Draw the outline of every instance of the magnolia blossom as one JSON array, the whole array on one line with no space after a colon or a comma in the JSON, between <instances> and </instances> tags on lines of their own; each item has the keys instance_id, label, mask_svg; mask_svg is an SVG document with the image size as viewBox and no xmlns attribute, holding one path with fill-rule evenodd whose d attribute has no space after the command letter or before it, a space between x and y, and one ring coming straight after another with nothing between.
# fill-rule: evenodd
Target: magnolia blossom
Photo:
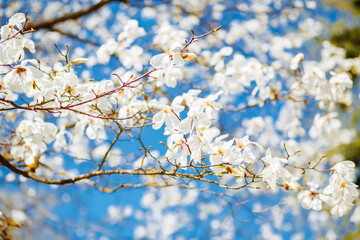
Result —
<instances>
[{"instance_id":1,"label":"magnolia blossom","mask_svg":"<svg viewBox=\"0 0 360 240\"><path fill-rule=\"evenodd\" d=\"M270 149L269 148L266 152L266 156L262 158L262 159L266 165L265 166L264 170L262 172L262 177L263 181L265 181L272 190L275 190L276 188L277 179L281 178L281 179L285 180L289 180L292 176L289 171L284 168L283 164L289 162L285 159L280 158L272 156Z\"/></svg>"},{"instance_id":2,"label":"magnolia blossom","mask_svg":"<svg viewBox=\"0 0 360 240\"><path fill-rule=\"evenodd\" d=\"M152 72L150 75L152 81L155 81L156 85L156 86L160 87L164 85L164 84L168 87L174 88L177 84L177 81L183 77L183 71L177 68L169 68L167 69L157 69L157 71Z\"/></svg>"},{"instance_id":3,"label":"magnolia blossom","mask_svg":"<svg viewBox=\"0 0 360 240\"><path fill-rule=\"evenodd\" d=\"M78 119L76 125L75 123L74 132L75 134L79 135L79 137L83 135L84 134L84 130L87 137L92 140L97 139L104 139L106 138L105 123L103 119L99 118L93 118L82 115L78 115L77 117ZM93 111L90 111L89 114L94 114Z\"/></svg>"},{"instance_id":4,"label":"magnolia blossom","mask_svg":"<svg viewBox=\"0 0 360 240\"><path fill-rule=\"evenodd\" d=\"M270 67L263 64L258 60L254 58L247 59L242 55L235 53L230 61L225 65L221 67L218 66L219 62L215 67L216 73L212 79L212 84L219 87L224 90L224 92L233 94L245 92L247 88L251 87L251 82L256 81L256 86L252 92L253 96L259 93L258 96L264 99L268 98L263 94L269 95L268 90L266 86L269 81L274 77L274 70Z\"/></svg>"},{"instance_id":5,"label":"magnolia blossom","mask_svg":"<svg viewBox=\"0 0 360 240\"><path fill-rule=\"evenodd\" d=\"M290 64L290 69L292 70L296 70L298 67L299 62L303 61L304 55L303 53L298 53L296 56L291 59Z\"/></svg>"},{"instance_id":6,"label":"magnolia blossom","mask_svg":"<svg viewBox=\"0 0 360 240\"><path fill-rule=\"evenodd\" d=\"M310 190L305 190L301 191L298 195L298 199L301 203L303 208L307 209L311 209L316 210L318 211L322 209L322 202L325 198L324 194L320 193L317 189L318 187L317 185L312 183L308 183L309 187L310 185Z\"/></svg>"},{"instance_id":7,"label":"magnolia blossom","mask_svg":"<svg viewBox=\"0 0 360 240\"><path fill-rule=\"evenodd\" d=\"M23 60L20 65L16 66L13 70L6 74L3 80L6 88L7 86L11 90L15 92L21 93L25 93L28 97L32 97L35 94L41 92L44 84L42 80L44 74L39 70L33 66L27 66L28 63L36 65L38 63L34 60Z\"/></svg>"},{"instance_id":8,"label":"magnolia blossom","mask_svg":"<svg viewBox=\"0 0 360 240\"><path fill-rule=\"evenodd\" d=\"M215 137L219 135L220 131L218 128L214 127L210 127L210 125L204 125L200 123L197 123L191 131L190 136L188 139L188 143L190 147L191 151L191 161L194 161L195 164L201 162L202 157L202 153L207 154L211 153L212 143L213 145L212 141ZM180 124L180 130L181 128L181 122Z\"/></svg>"},{"instance_id":9,"label":"magnolia blossom","mask_svg":"<svg viewBox=\"0 0 360 240\"><path fill-rule=\"evenodd\" d=\"M22 138L23 142L17 146L13 147L10 152L15 159L20 159L24 160L25 164L30 165L34 163L36 157L47 149L47 144L51 143L55 139L57 128L54 124L46 122L39 118L36 118L35 121L29 120L25 120L21 121L16 131L16 135L21 138Z\"/></svg>"},{"instance_id":10,"label":"magnolia blossom","mask_svg":"<svg viewBox=\"0 0 360 240\"><path fill-rule=\"evenodd\" d=\"M115 40L114 39L110 39L107 41L102 45L100 47L97 51L96 53L97 55L97 61L102 64L105 64L109 62L110 60L110 56L115 53L117 44Z\"/></svg>"},{"instance_id":11,"label":"magnolia blossom","mask_svg":"<svg viewBox=\"0 0 360 240\"><path fill-rule=\"evenodd\" d=\"M177 102L179 104L183 104L185 106L189 107L199 98L197 97L201 92L201 90L190 89L189 91L175 97L174 102Z\"/></svg>"},{"instance_id":12,"label":"magnolia blossom","mask_svg":"<svg viewBox=\"0 0 360 240\"><path fill-rule=\"evenodd\" d=\"M351 181L353 181L355 164L350 161L345 161L336 164L331 170L333 171L333 175L331 176L329 185L325 188L323 193L329 196L329 203L332 207L331 213L336 216L342 216L348 212L351 208L353 206L353 202L359 195L357 188L358 186Z\"/></svg>"},{"instance_id":13,"label":"magnolia blossom","mask_svg":"<svg viewBox=\"0 0 360 240\"><path fill-rule=\"evenodd\" d=\"M140 27L139 28L139 24L137 20L132 19L132 20L127 21L124 26L123 32L120 33L117 38L118 42L121 42L126 41L126 43L130 45L135 39L140 37L146 35L144 28Z\"/></svg>"},{"instance_id":14,"label":"magnolia blossom","mask_svg":"<svg viewBox=\"0 0 360 240\"><path fill-rule=\"evenodd\" d=\"M146 109L144 102L140 101L132 101L127 105L120 108L118 117L124 119L120 121L125 125L132 126L134 122L138 119L137 113L138 113Z\"/></svg>"},{"instance_id":15,"label":"magnolia blossom","mask_svg":"<svg viewBox=\"0 0 360 240\"><path fill-rule=\"evenodd\" d=\"M82 90L84 90L82 94L82 100L85 101L91 99L92 99L97 96L107 92L114 89L114 85L112 81L108 80L103 80L105 81L90 83L85 85L82 87L86 87L86 91L85 89ZM98 98L92 103L96 105L96 108L101 110L101 111L106 113L110 111L111 109L111 105L107 99L105 98ZM81 109L88 110L89 106L89 105L85 104L78 108L76 109Z\"/></svg>"},{"instance_id":16,"label":"magnolia blossom","mask_svg":"<svg viewBox=\"0 0 360 240\"><path fill-rule=\"evenodd\" d=\"M351 88L353 84L353 81L352 81L347 73L343 72L344 73L337 74L333 73L333 76L330 78L329 82L332 86L331 90L333 97L335 101L339 100L345 97L345 90Z\"/></svg>"},{"instance_id":17,"label":"magnolia blossom","mask_svg":"<svg viewBox=\"0 0 360 240\"><path fill-rule=\"evenodd\" d=\"M183 30L177 29L177 26L171 25L170 25L168 21L161 20L161 22L159 22L159 27L153 40L154 43L164 49L172 49L172 46L175 38L180 43L185 41L188 36L188 32Z\"/></svg>"},{"instance_id":18,"label":"magnolia blossom","mask_svg":"<svg viewBox=\"0 0 360 240\"><path fill-rule=\"evenodd\" d=\"M185 63L184 59L192 59L196 57L196 55L192 53L184 53L183 51L183 47L180 43L176 42L171 45L171 46L170 50L168 50L164 53L156 55L155 56L151 58L150 63L153 67L157 69L161 68L166 69L173 66L181 66Z\"/></svg>"},{"instance_id":19,"label":"magnolia blossom","mask_svg":"<svg viewBox=\"0 0 360 240\"><path fill-rule=\"evenodd\" d=\"M168 68L174 65L179 66L185 65L184 64L184 60L182 56L181 57L182 52L181 51L183 47L178 43L173 43L173 44L170 49L171 50L168 50L164 53L156 55L155 56L151 58L150 63L154 68Z\"/></svg>"},{"instance_id":20,"label":"magnolia blossom","mask_svg":"<svg viewBox=\"0 0 360 240\"><path fill-rule=\"evenodd\" d=\"M33 143L30 139L26 139L24 143L24 144L18 146L14 146L11 150L10 152L14 159L19 159L23 160L25 164L29 166L35 163L35 160L38 155L46 150L46 146L43 144L38 145Z\"/></svg>"},{"instance_id":21,"label":"magnolia blossom","mask_svg":"<svg viewBox=\"0 0 360 240\"><path fill-rule=\"evenodd\" d=\"M211 121L206 115L204 112L190 112L189 110L188 115L188 116L180 122L179 127L179 132L184 133L182 134L187 134L194 130L196 127L196 126L200 125L207 128L211 126Z\"/></svg>"},{"instance_id":22,"label":"magnolia blossom","mask_svg":"<svg viewBox=\"0 0 360 240\"><path fill-rule=\"evenodd\" d=\"M22 22L23 24L26 20L25 14L21 13L16 13L10 18L8 24L3 26L2 29L2 34L6 31L6 27L8 27L8 29L11 33L13 31L15 26L16 26L19 31L22 27Z\"/></svg>"},{"instance_id":23,"label":"magnolia blossom","mask_svg":"<svg viewBox=\"0 0 360 240\"><path fill-rule=\"evenodd\" d=\"M211 152L210 159L211 164L216 166L211 167L211 169L214 173L219 174L226 170L225 166L231 161L231 156L232 150L233 140L230 140L226 142L221 141L213 145L212 148Z\"/></svg>"},{"instance_id":24,"label":"magnolia blossom","mask_svg":"<svg viewBox=\"0 0 360 240\"><path fill-rule=\"evenodd\" d=\"M215 94L210 94L208 97L204 98L199 98L195 101L193 103L189 108L190 108L189 112L202 112L204 111L206 115L209 119L211 119L215 118L216 113L222 108L222 104L218 102L217 101L218 97L224 92L222 91L220 91Z\"/></svg>"},{"instance_id":25,"label":"magnolia blossom","mask_svg":"<svg viewBox=\"0 0 360 240\"><path fill-rule=\"evenodd\" d=\"M175 158L178 154L180 155L176 164L179 164L181 167L186 168L187 164L187 158L191 151L189 146L186 140L183 135L179 134L172 134L168 137L167 144L169 149L168 150L165 155L168 159Z\"/></svg>"},{"instance_id":26,"label":"magnolia blossom","mask_svg":"<svg viewBox=\"0 0 360 240\"><path fill-rule=\"evenodd\" d=\"M70 135L71 138L71 136L68 131L65 130L65 126L61 126L58 132L57 132L53 146L53 147L55 151L60 152L61 149L67 149L67 142L65 136L65 134Z\"/></svg>"},{"instance_id":27,"label":"magnolia blossom","mask_svg":"<svg viewBox=\"0 0 360 240\"><path fill-rule=\"evenodd\" d=\"M0 63L12 64L13 63L24 58L24 47L26 47L33 53L35 52L34 43L30 40L26 39L20 34L17 33L22 29L22 25L26 20L25 14L21 13L15 13L9 20L8 24L1 27L0 34L1 38L0 39L1 44L0 45Z\"/></svg>"},{"instance_id":28,"label":"magnolia blossom","mask_svg":"<svg viewBox=\"0 0 360 240\"><path fill-rule=\"evenodd\" d=\"M150 103L155 107L161 110L153 116L153 127L154 129L158 129L165 123L167 128L171 130L173 128L177 126L180 122L179 117L179 113L184 110L184 106L178 105L174 100L171 106L169 106L165 104L161 104L154 101L154 102Z\"/></svg>"},{"instance_id":29,"label":"magnolia blossom","mask_svg":"<svg viewBox=\"0 0 360 240\"><path fill-rule=\"evenodd\" d=\"M108 39L104 44L100 46L96 53L98 58L95 60L102 64L106 64L110 61L110 57L113 55L117 56L122 64L127 68L135 67L134 70L141 71L143 66L146 62L147 54L143 52L143 48L139 46L130 46L136 39L145 35L145 31L144 28L138 26L138 21L133 19L134 20L128 20L125 24L123 31L118 35L117 40L113 38Z\"/></svg>"},{"instance_id":30,"label":"magnolia blossom","mask_svg":"<svg viewBox=\"0 0 360 240\"><path fill-rule=\"evenodd\" d=\"M201 133L199 135L197 131L189 137L188 142L190 149L192 149L191 154L191 161L194 161L195 165L196 164L201 162L202 152L203 148L205 148L207 147L209 143L205 140L202 138ZM207 148L206 150L208 150Z\"/></svg>"},{"instance_id":31,"label":"magnolia blossom","mask_svg":"<svg viewBox=\"0 0 360 240\"><path fill-rule=\"evenodd\" d=\"M26 138L32 139L33 142L38 144L42 142L49 143L54 140L54 137L57 131L57 127L52 123L46 122L39 118L35 118L35 120L34 121L30 120L25 120L21 121L17 129L16 130L16 134L20 137L24 139L28 139Z\"/></svg>"},{"instance_id":32,"label":"magnolia blossom","mask_svg":"<svg viewBox=\"0 0 360 240\"><path fill-rule=\"evenodd\" d=\"M242 158L240 158L243 161L247 163L252 163L256 162L256 157L251 148L251 146L255 146L260 152L263 152L263 149L261 145L255 142L253 142L249 140L249 136L244 136L242 139L234 138L235 142L235 146L234 150L235 156L239 159L239 157L235 155L242 153Z\"/></svg>"},{"instance_id":33,"label":"magnolia blossom","mask_svg":"<svg viewBox=\"0 0 360 240\"><path fill-rule=\"evenodd\" d=\"M311 138L316 138L322 136L330 135L337 131L337 130L341 128L341 124L340 120L336 119L337 115L337 112L333 112L321 117L319 113L315 115L313 122L313 126L309 129L309 134Z\"/></svg>"}]
</instances>

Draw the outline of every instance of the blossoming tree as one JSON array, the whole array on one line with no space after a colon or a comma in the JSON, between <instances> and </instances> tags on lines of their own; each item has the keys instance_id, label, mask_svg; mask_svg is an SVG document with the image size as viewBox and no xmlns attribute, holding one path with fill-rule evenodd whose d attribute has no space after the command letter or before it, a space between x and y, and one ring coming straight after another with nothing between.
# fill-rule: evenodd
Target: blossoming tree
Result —
<instances>
[{"instance_id":1,"label":"blossoming tree","mask_svg":"<svg viewBox=\"0 0 360 240\"><path fill-rule=\"evenodd\" d=\"M346 123L353 106L360 101L349 72L359 72L360 58L346 59L344 50L324 41L320 44L312 40L327 31L317 19L325 14L317 1L173 1L80 1L27 2L6 0L0 13L4 21L1 28L0 51L0 111L1 177L4 188L1 199L1 236L6 239L12 236L31 239L53 235L54 231L86 239L117 239L122 237L158 239L185 237L236 239L246 227L238 217L247 212L247 219L258 219L249 225L249 233L264 239L275 239L277 232L286 231L296 239L304 239L307 233L334 235L337 231L323 227L351 216L351 221L359 223L360 215L357 186L354 182L356 165L339 154L327 155L329 151L352 141L357 131ZM49 233L42 227L67 220L52 207L53 202L74 204L79 196L96 201L95 207L87 200L82 207L88 212L87 219L98 218L108 224L101 228L96 225L80 226L82 220L69 213L69 218L75 220L74 228L65 232L54 227ZM307 214L305 227L292 227L296 223L290 218L302 214ZM109 202L99 200L103 191L113 200ZM132 195L127 192L129 188L139 189ZM56 194L58 201L50 197L46 192ZM131 222L126 230L121 231L126 222Z\"/></svg>"}]
</instances>

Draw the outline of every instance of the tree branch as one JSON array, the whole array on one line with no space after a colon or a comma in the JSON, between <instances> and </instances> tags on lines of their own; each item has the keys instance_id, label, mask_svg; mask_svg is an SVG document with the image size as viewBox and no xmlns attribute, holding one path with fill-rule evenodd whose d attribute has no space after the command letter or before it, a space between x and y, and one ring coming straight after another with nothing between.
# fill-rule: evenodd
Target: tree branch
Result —
<instances>
[{"instance_id":1,"label":"tree branch","mask_svg":"<svg viewBox=\"0 0 360 240\"><path fill-rule=\"evenodd\" d=\"M74 20L91 13L96 11L105 5L111 2L120 2L127 3L127 0L101 0L100 2L94 5L82 10L76 12L70 13L68 13L60 17L43 21L39 22L31 23L30 22L25 26L24 31L32 29L38 30L41 29L52 29L56 24L69 20Z\"/></svg>"},{"instance_id":2,"label":"tree branch","mask_svg":"<svg viewBox=\"0 0 360 240\"><path fill-rule=\"evenodd\" d=\"M6 159L0 154L0 163L11 171L24 177L29 178L42 183L54 185L63 185L72 184L78 182L82 180L88 180L95 177L105 175L128 175L135 176L133 175L154 176L164 176L173 177L181 179L189 179L196 180L209 183L214 184L222 188L236 190L241 189L255 182L260 180L255 180L255 177L252 177L252 181L247 182L242 185L233 187L226 185L221 185L219 182L204 178L203 176L184 173L180 173L173 171L165 171L153 170L149 171L143 170L142 171L126 170L119 169L111 170L98 171L96 170L89 173L79 175L71 178L61 179L51 179L43 177L37 176L34 172L30 171L26 171L19 169L14 166ZM127 184L123 184L122 187L127 187L132 186ZM146 183L142 186L150 186L153 184Z\"/></svg>"}]
</instances>

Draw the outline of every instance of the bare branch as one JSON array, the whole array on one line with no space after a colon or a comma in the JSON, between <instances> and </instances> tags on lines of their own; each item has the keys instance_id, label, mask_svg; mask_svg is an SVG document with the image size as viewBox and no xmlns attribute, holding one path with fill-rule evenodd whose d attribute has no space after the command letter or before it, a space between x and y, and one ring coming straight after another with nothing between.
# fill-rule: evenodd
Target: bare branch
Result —
<instances>
[{"instance_id":1,"label":"bare branch","mask_svg":"<svg viewBox=\"0 0 360 240\"><path fill-rule=\"evenodd\" d=\"M28 30L33 29L37 30L42 29L52 29L56 24L67 21L68 20L75 20L89 14L98 10L105 5L112 2L118 2L127 3L127 0L103 0L98 3L85 9L76 12L70 13L68 13L60 17L43 21L40 22L30 23L27 24L24 29L25 31Z\"/></svg>"}]
</instances>

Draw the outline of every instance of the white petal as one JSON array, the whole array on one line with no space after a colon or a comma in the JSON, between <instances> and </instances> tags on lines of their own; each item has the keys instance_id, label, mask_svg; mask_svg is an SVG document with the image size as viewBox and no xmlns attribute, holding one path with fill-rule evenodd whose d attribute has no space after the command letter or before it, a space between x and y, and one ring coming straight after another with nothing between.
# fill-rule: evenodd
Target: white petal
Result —
<instances>
[{"instance_id":1,"label":"white petal","mask_svg":"<svg viewBox=\"0 0 360 240\"><path fill-rule=\"evenodd\" d=\"M86 135L90 138L88 139L92 139L92 140L96 138L96 132L92 126L89 126L86 130Z\"/></svg>"},{"instance_id":2,"label":"white petal","mask_svg":"<svg viewBox=\"0 0 360 240\"><path fill-rule=\"evenodd\" d=\"M303 60L304 56L302 53L300 53L298 54L294 57L291 59L290 64L290 69L292 70L296 70L298 67L299 62Z\"/></svg>"},{"instance_id":3,"label":"white petal","mask_svg":"<svg viewBox=\"0 0 360 240\"><path fill-rule=\"evenodd\" d=\"M162 112L160 112L156 114L153 117L153 129L155 129L155 130L160 128L163 124L164 122L165 114Z\"/></svg>"},{"instance_id":4,"label":"white petal","mask_svg":"<svg viewBox=\"0 0 360 240\"><path fill-rule=\"evenodd\" d=\"M191 120L189 117L185 119L180 122L179 127L179 131L184 134L188 134L190 132L191 128Z\"/></svg>"},{"instance_id":5,"label":"white petal","mask_svg":"<svg viewBox=\"0 0 360 240\"><path fill-rule=\"evenodd\" d=\"M185 65L184 64L184 60L180 54L174 54L173 57L173 64L179 66Z\"/></svg>"},{"instance_id":6,"label":"white petal","mask_svg":"<svg viewBox=\"0 0 360 240\"><path fill-rule=\"evenodd\" d=\"M171 44L170 50L172 51L176 51L177 52L181 50L182 50L183 46L178 42L175 42Z\"/></svg>"},{"instance_id":7,"label":"white petal","mask_svg":"<svg viewBox=\"0 0 360 240\"><path fill-rule=\"evenodd\" d=\"M17 25L15 26L19 27L21 26L20 24L26 20L25 15L26 14L21 13L17 13L13 15L9 20L9 25Z\"/></svg>"},{"instance_id":8,"label":"white petal","mask_svg":"<svg viewBox=\"0 0 360 240\"><path fill-rule=\"evenodd\" d=\"M150 61L150 64L155 68L160 68L165 66L162 66L164 61L165 60L163 59L168 57L167 54L166 54L162 53L164 54L159 54L152 57Z\"/></svg>"}]
</instances>

